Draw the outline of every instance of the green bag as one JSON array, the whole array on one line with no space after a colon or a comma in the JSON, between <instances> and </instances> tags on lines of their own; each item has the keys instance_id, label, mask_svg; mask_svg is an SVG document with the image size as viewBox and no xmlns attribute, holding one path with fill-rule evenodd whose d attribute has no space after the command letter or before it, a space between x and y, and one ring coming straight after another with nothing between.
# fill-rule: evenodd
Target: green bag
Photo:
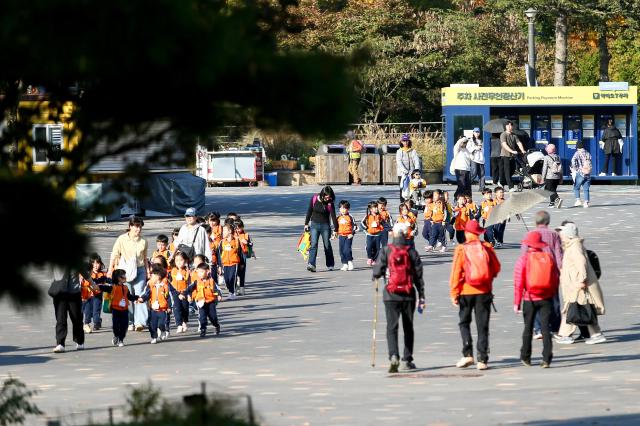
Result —
<instances>
[{"instance_id":1,"label":"green bag","mask_svg":"<svg viewBox=\"0 0 640 426\"><path fill-rule=\"evenodd\" d=\"M103 296L102 309L103 313L109 314L111 313L112 293L110 292L102 292Z\"/></svg>"}]
</instances>

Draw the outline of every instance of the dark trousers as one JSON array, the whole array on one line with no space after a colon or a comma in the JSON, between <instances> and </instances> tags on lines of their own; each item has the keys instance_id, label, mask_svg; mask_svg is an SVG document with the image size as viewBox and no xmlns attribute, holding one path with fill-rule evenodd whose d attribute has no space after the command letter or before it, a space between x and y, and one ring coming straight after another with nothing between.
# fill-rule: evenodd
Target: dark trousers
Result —
<instances>
[{"instance_id":1,"label":"dark trousers","mask_svg":"<svg viewBox=\"0 0 640 426\"><path fill-rule=\"evenodd\" d=\"M479 187L479 191L484 190L485 186L485 165L483 164L472 161L471 163L470 180L470 186L477 177L478 179Z\"/></svg>"},{"instance_id":2,"label":"dark trousers","mask_svg":"<svg viewBox=\"0 0 640 426\"><path fill-rule=\"evenodd\" d=\"M473 342L470 329L470 325L472 318L472 312L475 311L475 318L478 338L477 347L477 361L486 363L488 361L489 345L489 325L491 305L493 296L490 292L485 294L469 295L462 295L459 299L459 326L461 334L463 346L462 352L465 357L473 357Z\"/></svg>"},{"instance_id":3,"label":"dark trousers","mask_svg":"<svg viewBox=\"0 0 640 426\"><path fill-rule=\"evenodd\" d=\"M485 242L488 242L493 244L495 242L494 231L494 226L496 225L491 225L487 227L485 227L486 233L485 231L484 238ZM484 226L484 222L483 220L483 224Z\"/></svg>"},{"instance_id":4,"label":"dark trousers","mask_svg":"<svg viewBox=\"0 0 640 426\"><path fill-rule=\"evenodd\" d=\"M124 341L125 337L126 337L129 320L129 314L128 310L120 311L121 310L112 309L112 320L113 332L114 336L120 340L120 341Z\"/></svg>"},{"instance_id":5,"label":"dark trousers","mask_svg":"<svg viewBox=\"0 0 640 426\"><path fill-rule=\"evenodd\" d=\"M399 319L402 317L404 340L404 350L402 360L409 361L413 360L412 356L414 343L414 337L413 320L415 300L410 300L406 301L384 301L387 326L387 338L389 358L395 355L399 357L398 339Z\"/></svg>"},{"instance_id":6,"label":"dark trousers","mask_svg":"<svg viewBox=\"0 0 640 426\"><path fill-rule=\"evenodd\" d=\"M56 318L56 341L58 345L65 346L65 342L68 330L67 321L67 316L71 319L72 327L73 341L79 344L84 344L85 337L83 328L82 305L81 295L79 291L78 293L63 293L58 295L53 298L54 309Z\"/></svg>"},{"instance_id":7,"label":"dark trousers","mask_svg":"<svg viewBox=\"0 0 640 426\"><path fill-rule=\"evenodd\" d=\"M554 203L559 197L556 191L558 186L560 182L560 179L545 179L545 190L549 191L551 192L550 199L550 203Z\"/></svg>"},{"instance_id":8,"label":"dark trousers","mask_svg":"<svg viewBox=\"0 0 640 426\"><path fill-rule=\"evenodd\" d=\"M503 185L507 184L510 190L513 186L511 178L513 172L512 169L512 161L511 157L501 157L502 167L500 171L501 175L500 179Z\"/></svg>"},{"instance_id":9,"label":"dark trousers","mask_svg":"<svg viewBox=\"0 0 640 426\"><path fill-rule=\"evenodd\" d=\"M445 225L444 223L445 231L446 232L448 232L450 241L451 239L452 241L455 235L455 230L454 226L450 223L446 223Z\"/></svg>"},{"instance_id":10,"label":"dark trousers","mask_svg":"<svg viewBox=\"0 0 640 426\"><path fill-rule=\"evenodd\" d=\"M82 310L84 318L84 324L90 324L93 322L94 326L101 327L102 296L101 293L92 297L91 297L82 303Z\"/></svg>"},{"instance_id":11,"label":"dark trousers","mask_svg":"<svg viewBox=\"0 0 640 426\"><path fill-rule=\"evenodd\" d=\"M621 156L621 154L605 154L605 158L604 167L602 171L602 172L607 173L608 173L610 157L612 160L612 173L614 173L618 174L617 167L618 160Z\"/></svg>"},{"instance_id":12,"label":"dark trousers","mask_svg":"<svg viewBox=\"0 0 640 426\"><path fill-rule=\"evenodd\" d=\"M158 337L157 332L158 327L162 333L167 331L166 322L167 324L167 312L163 311L150 310L150 324L149 328L150 334L152 339L156 339Z\"/></svg>"},{"instance_id":13,"label":"dark trousers","mask_svg":"<svg viewBox=\"0 0 640 426\"><path fill-rule=\"evenodd\" d=\"M238 272L238 265L234 265L230 266L223 266L223 274L226 286L230 294L235 294L236 279Z\"/></svg>"},{"instance_id":14,"label":"dark trousers","mask_svg":"<svg viewBox=\"0 0 640 426\"><path fill-rule=\"evenodd\" d=\"M444 244L445 238L445 229L443 223L432 223L431 227L429 245L435 247L437 240L443 244Z\"/></svg>"},{"instance_id":15,"label":"dark trousers","mask_svg":"<svg viewBox=\"0 0 640 426\"><path fill-rule=\"evenodd\" d=\"M490 157L490 162L491 174L494 185L498 185L500 182L500 176L501 176L500 172L502 161L501 162L501 157Z\"/></svg>"},{"instance_id":16,"label":"dark trousers","mask_svg":"<svg viewBox=\"0 0 640 426\"><path fill-rule=\"evenodd\" d=\"M211 322L214 327L219 326L216 307L217 302L212 302L210 303L205 303L203 307L199 309L199 320L201 333L202 332L206 331L207 325L207 318Z\"/></svg>"},{"instance_id":17,"label":"dark trousers","mask_svg":"<svg viewBox=\"0 0 640 426\"><path fill-rule=\"evenodd\" d=\"M391 232L391 228L385 228L379 235L379 245L380 249L387 246L388 242L389 232Z\"/></svg>"},{"instance_id":18,"label":"dark trousers","mask_svg":"<svg viewBox=\"0 0 640 426\"><path fill-rule=\"evenodd\" d=\"M240 264L238 266L237 275L239 283L239 286L243 288L245 287L245 281L247 265L246 260L242 260Z\"/></svg>"},{"instance_id":19,"label":"dark trousers","mask_svg":"<svg viewBox=\"0 0 640 426\"><path fill-rule=\"evenodd\" d=\"M463 170L459 170L455 169L455 175L457 183L457 189L454 195L454 199L455 198L462 194L470 194L471 190L470 171Z\"/></svg>"},{"instance_id":20,"label":"dark trousers","mask_svg":"<svg viewBox=\"0 0 640 426\"><path fill-rule=\"evenodd\" d=\"M430 237L431 229L432 226L431 221L426 220L425 219L423 223L422 234L423 238L427 241L430 241Z\"/></svg>"},{"instance_id":21,"label":"dark trousers","mask_svg":"<svg viewBox=\"0 0 640 426\"><path fill-rule=\"evenodd\" d=\"M353 261L352 252L352 246L353 238L349 238L346 236L339 235L339 249L341 261L342 264L346 264L350 261Z\"/></svg>"},{"instance_id":22,"label":"dark trousers","mask_svg":"<svg viewBox=\"0 0 640 426\"><path fill-rule=\"evenodd\" d=\"M549 328L551 332L557 333L559 330L561 322L561 315L559 294L557 293L552 299L553 303L552 304L551 312L549 316ZM540 313L535 315L534 324L534 331L541 331L541 324Z\"/></svg>"},{"instance_id":23,"label":"dark trousers","mask_svg":"<svg viewBox=\"0 0 640 426\"><path fill-rule=\"evenodd\" d=\"M173 309L175 320L177 325L180 326L184 323L188 323L189 309L189 301L185 300L176 299L174 302Z\"/></svg>"},{"instance_id":24,"label":"dark trousers","mask_svg":"<svg viewBox=\"0 0 640 426\"><path fill-rule=\"evenodd\" d=\"M494 229L493 232L495 241L501 243L503 243L504 234L506 226L506 221L493 225Z\"/></svg>"},{"instance_id":25,"label":"dark trousers","mask_svg":"<svg viewBox=\"0 0 640 426\"><path fill-rule=\"evenodd\" d=\"M368 259L376 260L379 250L380 243L379 240L379 234L377 235L367 235L366 242L366 250Z\"/></svg>"},{"instance_id":26,"label":"dark trousers","mask_svg":"<svg viewBox=\"0 0 640 426\"><path fill-rule=\"evenodd\" d=\"M463 244L466 240L464 230L456 230L455 233L456 239L459 244Z\"/></svg>"},{"instance_id":27,"label":"dark trousers","mask_svg":"<svg viewBox=\"0 0 640 426\"><path fill-rule=\"evenodd\" d=\"M523 301L524 330L522 335L521 360L530 361L532 349L533 325L535 316L539 311L541 323L541 329L543 337L543 361L550 363L552 358L552 339L550 327L550 318L553 308L553 298L539 301Z\"/></svg>"}]
</instances>

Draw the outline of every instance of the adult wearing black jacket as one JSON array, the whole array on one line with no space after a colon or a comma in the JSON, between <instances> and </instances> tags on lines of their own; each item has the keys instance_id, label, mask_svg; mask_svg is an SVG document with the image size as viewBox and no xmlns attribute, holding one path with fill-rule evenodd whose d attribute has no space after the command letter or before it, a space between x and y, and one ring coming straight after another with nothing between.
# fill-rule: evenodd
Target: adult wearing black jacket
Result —
<instances>
[{"instance_id":1,"label":"adult wearing black jacket","mask_svg":"<svg viewBox=\"0 0 640 426\"><path fill-rule=\"evenodd\" d=\"M502 168L502 161L500 156L501 150L500 134L491 134L490 147L490 162L491 174L494 185L498 186L502 186L507 183L504 181L500 181L501 172Z\"/></svg>"},{"instance_id":2,"label":"adult wearing black jacket","mask_svg":"<svg viewBox=\"0 0 640 426\"><path fill-rule=\"evenodd\" d=\"M413 317L416 304L416 290L418 295L420 310L425 308L425 300L422 263L418 252L410 247L408 253L411 261L412 283L415 290L409 295L390 293L385 286L383 293L383 298L387 323L387 336L390 364L389 373L397 373L399 367L403 371L408 371L417 368L413 362L414 333L413 324ZM377 279L386 275L388 260L391 250L388 246L381 249L373 268L373 278ZM408 245L406 238L407 230L407 225L403 223L396 223L393 228L393 240L391 244L398 247ZM404 350L401 364L399 358L398 335L399 317L402 317L404 336Z\"/></svg>"},{"instance_id":3,"label":"adult wearing black jacket","mask_svg":"<svg viewBox=\"0 0 640 426\"><path fill-rule=\"evenodd\" d=\"M613 156L612 167L612 176L616 176L617 172L617 165L621 156L621 147L619 141L622 137L620 131L613 125L613 121L609 118L607 125L602 135L603 149L605 156L604 168L600 174L600 176L605 176L608 172L610 158Z\"/></svg>"},{"instance_id":4,"label":"adult wearing black jacket","mask_svg":"<svg viewBox=\"0 0 640 426\"><path fill-rule=\"evenodd\" d=\"M311 237L309 255L307 269L311 272L316 272L316 261L319 239L322 236L326 261L326 265L329 270L333 270L335 263L330 238L332 234L331 229L331 223L333 223L334 229L333 235L337 235L338 225L335 210L335 194L330 186L325 186L318 195L314 195L310 201L306 215L304 227L305 231L310 231Z\"/></svg>"}]
</instances>

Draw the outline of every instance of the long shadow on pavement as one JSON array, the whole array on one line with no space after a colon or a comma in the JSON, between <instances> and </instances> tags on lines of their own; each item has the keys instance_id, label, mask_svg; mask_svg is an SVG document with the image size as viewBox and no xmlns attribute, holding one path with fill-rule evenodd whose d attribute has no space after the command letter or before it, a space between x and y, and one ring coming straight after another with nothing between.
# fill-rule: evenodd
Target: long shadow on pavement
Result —
<instances>
[{"instance_id":1,"label":"long shadow on pavement","mask_svg":"<svg viewBox=\"0 0 640 426\"><path fill-rule=\"evenodd\" d=\"M636 425L640 424L640 413L636 414L626 414L603 416L584 417L580 418L557 420L540 420L525 422L522 424L534 426L562 426L607 425Z\"/></svg>"}]
</instances>

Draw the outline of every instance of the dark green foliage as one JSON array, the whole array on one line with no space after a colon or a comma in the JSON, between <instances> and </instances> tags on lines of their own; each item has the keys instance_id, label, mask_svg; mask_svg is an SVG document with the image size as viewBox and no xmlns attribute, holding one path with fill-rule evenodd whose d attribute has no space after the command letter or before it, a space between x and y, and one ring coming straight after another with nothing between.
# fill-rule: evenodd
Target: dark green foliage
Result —
<instances>
[{"instance_id":1,"label":"dark green foliage","mask_svg":"<svg viewBox=\"0 0 640 426\"><path fill-rule=\"evenodd\" d=\"M27 389L26 385L18 380L10 377L4 381L0 393L0 426L4 426L14 424L23 424L27 416L32 415L38 415L42 414L38 407L29 400L37 393Z\"/></svg>"}]
</instances>

